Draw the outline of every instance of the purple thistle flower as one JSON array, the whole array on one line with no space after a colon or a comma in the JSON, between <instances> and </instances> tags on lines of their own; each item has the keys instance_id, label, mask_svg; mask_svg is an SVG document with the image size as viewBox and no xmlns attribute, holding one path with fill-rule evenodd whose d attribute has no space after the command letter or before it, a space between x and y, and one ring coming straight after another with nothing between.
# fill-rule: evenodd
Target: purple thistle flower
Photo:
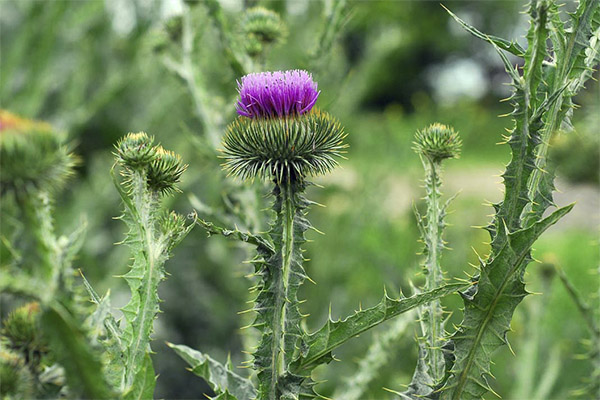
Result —
<instances>
[{"instance_id":1,"label":"purple thistle flower","mask_svg":"<svg viewBox=\"0 0 600 400\"><path fill-rule=\"evenodd\" d=\"M238 114L249 118L263 118L276 117L280 118L293 115L300 115L310 111L316 102L319 94L317 83L313 81L312 75L303 70L283 71L254 73L241 77L241 84L238 80L238 90L240 98L236 105Z\"/></svg>"}]
</instances>

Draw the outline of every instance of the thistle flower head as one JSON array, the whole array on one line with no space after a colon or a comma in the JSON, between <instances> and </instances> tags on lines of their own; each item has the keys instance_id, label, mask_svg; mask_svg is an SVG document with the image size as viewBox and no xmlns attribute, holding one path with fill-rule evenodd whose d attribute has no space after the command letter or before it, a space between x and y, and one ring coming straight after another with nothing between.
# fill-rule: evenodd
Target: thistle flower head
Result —
<instances>
[{"instance_id":1,"label":"thistle flower head","mask_svg":"<svg viewBox=\"0 0 600 400\"><path fill-rule=\"evenodd\" d=\"M176 185L180 180L182 174L187 169L187 165L183 163L181 156L171 151L166 150L161 146L155 146L155 157L149 165L147 173L148 184L150 188L163 194L169 194L178 190Z\"/></svg>"},{"instance_id":2,"label":"thistle flower head","mask_svg":"<svg viewBox=\"0 0 600 400\"><path fill-rule=\"evenodd\" d=\"M143 132L137 133L128 133L126 136L119 140L115 146L117 157L122 164L134 169L141 168L150 163L156 156L156 148L153 146L154 138Z\"/></svg>"},{"instance_id":3,"label":"thistle flower head","mask_svg":"<svg viewBox=\"0 0 600 400\"><path fill-rule=\"evenodd\" d=\"M43 351L46 347L45 340L41 334L39 326L40 308L39 303L35 302L31 302L20 307L11 312L3 321L2 335L10 341L12 347L27 349L27 351Z\"/></svg>"},{"instance_id":4,"label":"thistle flower head","mask_svg":"<svg viewBox=\"0 0 600 400\"><path fill-rule=\"evenodd\" d=\"M422 130L418 130L415 136L414 149L417 153L426 157L434 162L439 162L448 158L459 158L462 142L458 134L452 127L438 123L435 123Z\"/></svg>"},{"instance_id":5,"label":"thistle flower head","mask_svg":"<svg viewBox=\"0 0 600 400\"><path fill-rule=\"evenodd\" d=\"M248 35L253 35L258 38L261 42L270 43L281 40L285 37L286 33L285 27L279 15L275 12L259 6L248 9L245 13L242 22L242 30Z\"/></svg>"},{"instance_id":6,"label":"thistle flower head","mask_svg":"<svg viewBox=\"0 0 600 400\"><path fill-rule=\"evenodd\" d=\"M240 97L237 103L236 108L239 115L250 118L282 118L290 116L298 116L308 112L313 108L320 93L310 74L302 70L283 71L255 73L244 76L238 84L238 90Z\"/></svg>"},{"instance_id":7,"label":"thistle flower head","mask_svg":"<svg viewBox=\"0 0 600 400\"><path fill-rule=\"evenodd\" d=\"M343 128L335 118L325 112L314 110L307 114L277 119L251 119L239 117L228 127L223 141L224 147L225 168L230 174L244 178L274 178L280 182L285 177L302 178L326 173L338 165L337 158L342 156L346 147L343 141L346 135Z\"/></svg>"},{"instance_id":8,"label":"thistle flower head","mask_svg":"<svg viewBox=\"0 0 600 400\"><path fill-rule=\"evenodd\" d=\"M64 143L64 136L46 123L26 119L4 110L0 110L0 169L2 173L0 177L0 185L3 193L9 190L22 193L26 193L32 190L54 190L60 187L73 172L73 168L77 163L77 158Z\"/></svg>"}]
</instances>

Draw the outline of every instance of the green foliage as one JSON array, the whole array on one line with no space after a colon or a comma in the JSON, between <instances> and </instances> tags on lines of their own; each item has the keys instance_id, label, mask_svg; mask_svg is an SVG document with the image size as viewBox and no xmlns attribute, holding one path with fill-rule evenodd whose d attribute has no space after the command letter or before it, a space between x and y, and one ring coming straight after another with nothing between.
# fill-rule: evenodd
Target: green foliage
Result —
<instances>
[{"instance_id":1,"label":"green foliage","mask_svg":"<svg viewBox=\"0 0 600 400\"><path fill-rule=\"evenodd\" d=\"M387 330L374 335L371 343L363 358L359 362L356 372L352 375L345 378L343 383L335 392L333 398L349 400L359 400L364 398L369 392L369 387L381 372L389 363L393 353L393 349L397 346L401 338L405 335L415 316L415 312L407 312L390 323L391 326Z\"/></svg>"},{"instance_id":2,"label":"green foliage","mask_svg":"<svg viewBox=\"0 0 600 400\"><path fill-rule=\"evenodd\" d=\"M582 72L572 68L590 44L590 37L595 31L594 16L600 12L597 1L580 3L572 34L564 36L573 43L581 41L572 52L565 54L560 46L553 47L556 69L544 70L544 60L550 52L547 47L551 24L559 22L558 10L547 1L534 1L530 5L531 26L527 36L528 42L522 78L513 68L496 43L488 37L483 35L498 51L512 80L514 91L512 98L514 126L507 141L512 151L512 157L503 175L505 190L503 201L494 205L496 212L494 220L488 228L492 238L492 251L487 260L482 260L478 275L472 279L477 283L474 289L463 293L465 312L462 324L452 338L455 361L442 388L441 398L479 399L490 389L485 376L491 376L490 365L492 351L506 343L506 336L514 310L527 293L524 288L523 275L530 260L530 248L542 232L570 210L572 206L562 207L543 220L542 213L552 204L552 177L541 168L546 165L546 151L549 138L565 117L558 113L565 99L575 94L565 90L571 85L573 72L579 78ZM553 84L546 88L548 82Z\"/></svg>"},{"instance_id":3,"label":"green foliage","mask_svg":"<svg viewBox=\"0 0 600 400\"><path fill-rule=\"evenodd\" d=\"M364 310L357 311L352 315L342 320L337 321L329 320L325 325L315 332L306 336L303 340L303 352L294 365L295 369L300 372L310 371L320 364L329 362L333 359L331 351L347 341L383 322L417 307L421 306L465 288L465 284L459 283L445 285L429 291L411 296L398 299L393 299L384 294L383 300L375 306Z\"/></svg>"},{"instance_id":4,"label":"green foliage","mask_svg":"<svg viewBox=\"0 0 600 400\"><path fill-rule=\"evenodd\" d=\"M316 110L304 115L282 119L254 119L239 117L229 126L223 140L224 147L225 169L231 174L245 179L252 178L268 178L273 177L282 182L285 175L312 176L327 173L338 165L336 158L342 156L347 145L342 142L347 135L338 121L327 113Z\"/></svg>"},{"instance_id":5,"label":"green foliage","mask_svg":"<svg viewBox=\"0 0 600 400\"><path fill-rule=\"evenodd\" d=\"M595 310L584 300L579 292L574 286L560 266L556 266L556 270L561 281L564 287L583 318L591 335L591 339L588 345L589 349L584 358L589 358L592 362L592 370L590 376L584 378L584 385L573 392L574 395L581 398L592 398L600 395L600 327L598 324L597 310Z\"/></svg>"},{"instance_id":6,"label":"green foliage","mask_svg":"<svg viewBox=\"0 0 600 400\"><path fill-rule=\"evenodd\" d=\"M130 246L134 258L129 272L123 276L131 289L131 298L128 304L122 308L124 318L122 326L117 326L112 315L106 313L104 322L107 332L107 339L104 343L111 362L108 366L110 376L115 377L113 382L127 398L144 398L154 390L155 378L150 356L150 341L153 330L153 323L159 311L158 284L167 277L164 265L170 255L172 248L180 242L191 229L193 225L186 226L184 218L173 212L167 214L161 210L160 201L167 194L176 190L176 185L185 168L179 156L164 150L161 146L152 147L154 140L144 133L128 134L116 145L118 161L124 181L120 183L113 171L113 179L125 207L125 212L120 218L130 227L124 242ZM88 287L95 303L100 306L102 300Z\"/></svg>"},{"instance_id":7,"label":"green foliage","mask_svg":"<svg viewBox=\"0 0 600 400\"><path fill-rule=\"evenodd\" d=\"M43 329L52 346L54 354L64 369L67 382L69 386L70 396L76 398L107 399L115 398L103 375L98 371L102 371L102 365L99 358L90 344L85 332L65 307L58 303L54 303L45 310L41 317Z\"/></svg>"},{"instance_id":8,"label":"green foliage","mask_svg":"<svg viewBox=\"0 0 600 400\"><path fill-rule=\"evenodd\" d=\"M217 394L217 399L221 396L230 396L225 398L231 398L239 400L251 400L256 398L257 393L251 381L242 377L234 372L230 363L224 365L213 359L209 356L183 345L175 345L168 342L168 346L174 350L183 359L188 363L191 372L205 380Z\"/></svg>"},{"instance_id":9,"label":"green foliage","mask_svg":"<svg viewBox=\"0 0 600 400\"><path fill-rule=\"evenodd\" d=\"M423 290L431 290L443 284L444 278L441 262L441 257L445 244L443 238L443 232L446 225L445 219L447 206L453 198L449 199L445 204L441 204L442 168L442 161L449 158L455 158L459 156L462 143L456 131L451 127L437 123L417 132L415 136L414 149L420 157L425 171L426 202L427 206L425 218L421 216L415 207L415 212L419 229L424 246L423 252L426 258L423 270L426 280ZM447 340L444 312L440 301L436 300L419 309L419 320L421 328L417 366L408 389L403 395L409 398L430 395L433 391L444 379L448 354L448 349L443 349Z\"/></svg>"}]
</instances>

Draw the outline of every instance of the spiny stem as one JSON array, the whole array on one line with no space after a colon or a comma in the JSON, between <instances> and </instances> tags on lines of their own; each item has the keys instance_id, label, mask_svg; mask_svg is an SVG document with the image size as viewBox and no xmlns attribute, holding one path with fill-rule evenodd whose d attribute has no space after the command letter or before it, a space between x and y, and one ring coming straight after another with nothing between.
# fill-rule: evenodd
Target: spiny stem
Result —
<instances>
[{"instance_id":1,"label":"spiny stem","mask_svg":"<svg viewBox=\"0 0 600 400\"><path fill-rule=\"evenodd\" d=\"M30 220L30 224L39 248L40 260L45 271L48 284L47 290L43 293L42 298L46 300L52 299L60 284L60 277L62 272L61 252L57 242L51 210L51 201L48 192L44 191L40 191L24 199L26 206L26 216Z\"/></svg>"},{"instance_id":2,"label":"spiny stem","mask_svg":"<svg viewBox=\"0 0 600 400\"><path fill-rule=\"evenodd\" d=\"M305 240L303 234L309 225L304 216L306 201L302 196L305 184L301 178L286 173L275 179L275 186L273 193L275 200L273 207L276 217L269 232L273 242L273 248L262 246L258 253L265 261L258 266L262 279L260 292L255 302L255 307L258 313L255 325L262 330L262 337L254 356L256 365L259 370L258 378L260 382L259 399L277 400L282 395L282 391L287 391L290 377L289 367L296 354L297 342L302 336L303 331L300 325L301 317L298 306L297 290L305 278L300 247Z\"/></svg>"},{"instance_id":3,"label":"spiny stem","mask_svg":"<svg viewBox=\"0 0 600 400\"><path fill-rule=\"evenodd\" d=\"M427 222L425 236L425 242L427 247L426 276L426 289L429 291L441 286L443 282L443 276L440 263L441 251L443 247L442 235L443 223L441 213L439 188L441 184L440 174L441 170L441 162L428 159L423 161L426 170L427 208ZM444 363L440 343L444 333L441 304L439 300L434 300L427 306L428 312L426 337L430 362L432 377L436 383L442 380L444 373Z\"/></svg>"}]
</instances>

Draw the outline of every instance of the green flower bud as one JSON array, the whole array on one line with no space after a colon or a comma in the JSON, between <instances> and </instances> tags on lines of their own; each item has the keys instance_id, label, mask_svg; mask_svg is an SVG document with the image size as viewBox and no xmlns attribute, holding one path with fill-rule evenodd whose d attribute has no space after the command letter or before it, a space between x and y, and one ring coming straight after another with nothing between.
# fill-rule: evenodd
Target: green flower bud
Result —
<instances>
[{"instance_id":1,"label":"green flower bud","mask_svg":"<svg viewBox=\"0 0 600 400\"><path fill-rule=\"evenodd\" d=\"M46 343L41 333L39 325L40 305L36 302L32 302L13 310L3 322L2 334L9 340L13 348L25 349L29 353L33 351L41 352L46 350Z\"/></svg>"},{"instance_id":2,"label":"green flower bud","mask_svg":"<svg viewBox=\"0 0 600 400\"><path fill-rule=\"evenodd\" d=\"M64 136L53 130L49 124L25 119L4 110L0 110L0 171L0 183L2 195L8 191L26 193L32 190L57 190L73 172L73 168L77 163L77 159L63 142Z\"/></svg>"},{"instance_id":3,"label":"green flower bud","mask_svg":"<svg viewBox=\"0 0 600 400\"><path fill-rule=\"evenodd\" d=\"M287 31L285 26L278 14L272 11L262 7L255 7L246 11L241 24L242 30L246 37L246 49L249 55L254 56L260 54L263 50L265 45L269 45L283 42L287 35Z\"/></svg>"},{"instance_id":4,"label":"green flower bud","mask_svg":"<svg viewBox=\"0 0 600 400\"><path fill-rule=\"evenodd\" d=\"M434 162L439 162L448 158L459 158L462 142L458 134L452 127L438 123L435 123L422 130L416 132L414 144L414 149L417 153L426 157Z\"/></svg>"},{"instance_id":5,"label":"green flower bud","mask_svg":"<svg viewBox=\"0 0 600 400\"><path fill-rule=\"evenodd\" d=\"M156 149L153 145L154 141L153 137L149 136L144 132L137 133L129 133L123 138L119 140L115 146L116 150L116 155L122 165L134 169L143 168L152 162L156 157Z\"/></svg>"},{"instance_id":6,"label":"green flower bud","mask_svg":"<svg viewBox=\"0 0 600 400\"><path fill-rule=\"evenodd\" d=\"M170 151L166 150L160 146L154 147L155 156L148 168L147 177L149 187L153 190L165 194L169 194L174 191L178 190L176 185L180 180L182 174L187 169L187 165L183 163L180 156Z\"/></svg>"},{"instance_id":7,"label":"green flower bud","mask_svg":"<svg viewBox=\"0 0 600 400\"><path fill-rule=\"evenodd\" d=\"M229 125L223 140L225 161L224 167L230 174L244 179L251 178L274 178L280 181L285 177L302 179L307 176L314 176L328 172L337 166L337 157L341 157L347 145L343 143L346 133L338 121L328 113L313 109L308 113L300 115L291 115L281 118L248 118L241 116Z\"/></svg>"},{"instance_id":8,"label":"green flower bud","mask_svg":"<svg viewBox=\"0 0 600 400\"><path fill-rule=\"evenodd\" d=\"M34 397L34 381L30 371L27 367L23 358L18 353L6 349L5 343L2 343L2 348L0 351L0 397L3 399L25 399Z\"/></svg>"}]
</instances>

